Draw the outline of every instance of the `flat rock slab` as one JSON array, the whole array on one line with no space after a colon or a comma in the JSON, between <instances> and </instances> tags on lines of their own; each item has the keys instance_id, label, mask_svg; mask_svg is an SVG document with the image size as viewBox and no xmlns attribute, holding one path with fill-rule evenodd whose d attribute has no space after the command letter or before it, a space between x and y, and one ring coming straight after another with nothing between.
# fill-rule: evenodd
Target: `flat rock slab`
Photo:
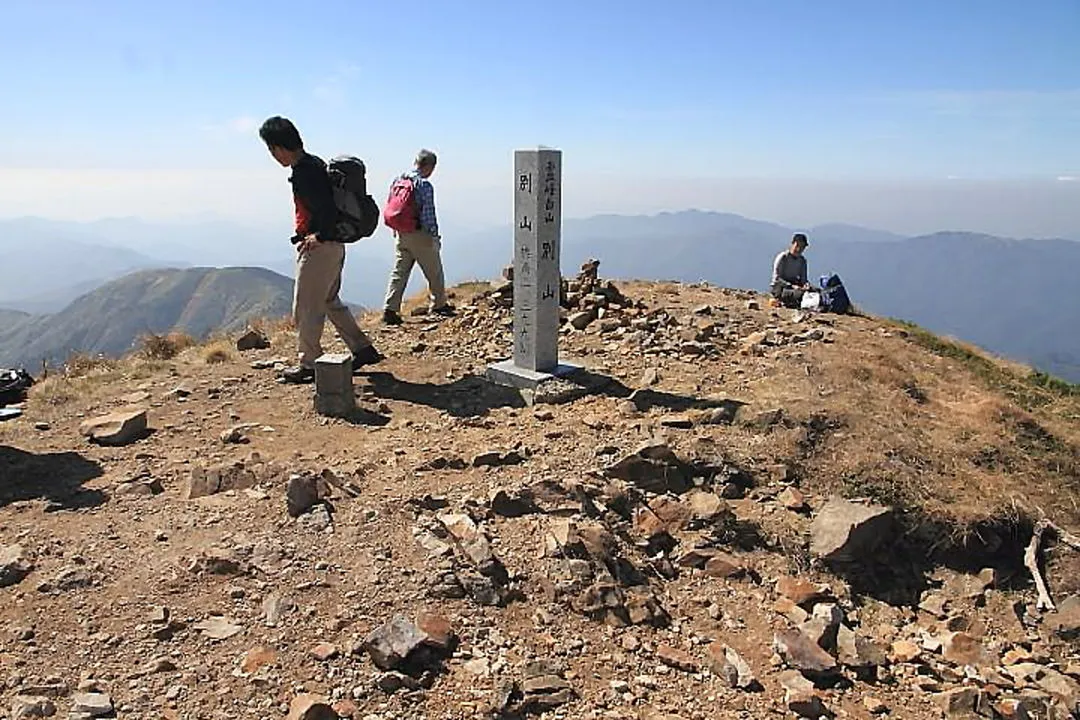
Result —
<instances>
[{"instance_id":1,"label":"flat rock slab","mask_svg":"<svg viewBox=\"0 0 1080 720\"><path fill-rule=\"evenodd\" d=\"M811 526L811 552L816 556L831 562L852 562L866 559L879 545L890 537L894 528L894 519L892 509L883 506L859 504L838 498L831 498L816 515Z\"/></svg>"},{"instance_id":2,"label":"flat rock slab","mask_svg":"<svg viewBox=\"0 0 1080 720\"><path fill-rule=\"evenodd\" d=\"M147 413L145 409L129 409L94 418L83 422L80 426L80 433L85 436L91 441L102 445L117 446L127 445L139 439L145 435L148 427L147 418Z\"/></svg>"},{"instance_id":3,"label":"flat rock slab","mask_svg":"<svg viewBox=\"0 0 1080 720\"><path fill-rule=\"evenodd\" d=\"M776 633L773 646L789 667L800 671L814 673L827 673L836 670L837 664L833 657L802 632L796 629L788 629Z\"/></svg>"},{"instance_id":4,"label":"flat rock slab","mask_svg":"<svg viewBox=\"0 0 1080 720\"><path fill-rule=\"evenodd\" d=\"M220 616L211 616L205 620L195 623L192 628L199 631L205 636L211 639L218 640L224 640L232 637L242 632L243 630L242 626L235 624L231 619Z\"/></svg>"},{"instance_id":5,"label":"flat rock slab","mask_svg":"<svg viewBox=\"0 0 1080 720\"><path fill-rule=\"evenodd\" d=\"M71 710L72 714L79 714L91 717L100 717L109 715L113 713L113 701L109 695L102 693L78 693L73 696L73 702Z\"/></svg>"}]
</instances>

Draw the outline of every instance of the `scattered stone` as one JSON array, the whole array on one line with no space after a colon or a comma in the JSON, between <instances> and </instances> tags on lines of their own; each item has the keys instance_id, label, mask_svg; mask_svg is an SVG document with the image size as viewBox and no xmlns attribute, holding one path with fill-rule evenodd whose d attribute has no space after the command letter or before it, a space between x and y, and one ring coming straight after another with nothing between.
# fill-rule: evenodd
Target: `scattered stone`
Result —
<instances>
[{"instance_id":1,"label":"scattered stone","mask_svg":"<svg viewBox=\"0 0 1080 720\"><path fill-rule=\"evenodd\" d=\"M324 698L313 695L305 694L296 697L292 700L286 720L338 720L339 716L331 704Z\"/></svg>"},{"instance_id":2,"label":"scattered stone","mask_svg":"<svg viewBox=\"0 0 1080 720\"><path fill-rule=\"evenodd\" d=\"M777 500L787 509L796 512L804 510L807 506L806 499L802 492L795 488L791 487L787 487L777 496Z\"/></svg>"},{"instance_id":3,"label":"scattered stone","mask_svg":"<svg viewBox=\"0 0 1080 720\"><path fill-rule=\"evenodd\" d=\"M776 590L780 595L789 599L798 606L806 606L827 598L829 594L828 590L805 579L788 576L783 576L777 580Z\"/></svg>"},{"instance_id":4,"label":"scattered stone","mask_svg":"<svg viewBox=\"0 0 1080 720\"><path fill-rule=\"evenodd\" d=\"M963 665L982 666L988 666L994 663L994 659L981 642L976 638L964 632L955 632L945 636L942 643L942 651L946 660Z\"/></svg>"},{"instance_id":5,"label":"scattered stone","mask_svg":"<svg viewBox=\"0 0 1080 720\"><path fill-rule=\"evenodd\" d=\"M920 659L922 651L918 645L907 640L897 640L892 644L889 656L892 661L898 663L909 663L914 662Z\"/></svg>"},{"instance_id":6,"label":"scattered stone","mask_svg":"<svg viewBox=\"0 0 1080 720\"><path fill-rule=\"evenodd\" d=\"M189 500L196 499L224 492L248 489L254 487L257 483L257 479L253 471L248 468L242 461L215 467L193 467L189 475L185 498Z\"/></svg>"},{"instance_id":7,"label":"scattered stone","mask_svg":"<svg viewBox=\"0 0 1080 720\"><path fill-rule=\"evenodd\" d=\"M802 674L794 670L788 670L779 674L778 679L785 692L785 705L799 717L814 720L828 716L828 712L821 699L815 691L813 683L805 678Z\"/></svg>"},{"instance_id":8,"label":"scattered stone","mask_svg":"<svg viewBox=\"0 0 1080 720\"><path fill-rule=\"evenodd\" d=\"M881 700L873 696L863 696L863 706L870 715L883 715L889 713L889 707Z\"/></svg>"},{"instance_id":9,"label":"scattered stone","mask_svg":"<svg viewBox=\"0 0 1080 720\"><path fill-rule=\"evenodd\" d=\"M717 578L734 578L742 576L747 571L738 559L731 555L722 552L718 552L708 559L703 569L705 574Z\"/></svg>"},{"instance_id":10,"label":"scattered stone","mask_svg":"<svg viewBox=\"0 0 1080 720\"><path fill-rule=\"evenodd\" d=\"M494 569L498 562L491 549L490 543L487 538L471 518L466 514L448 513L437 515L438 519L454 539L461 550L476 566L484 574Z\"/></svg>"},{"instance_id":11,"label":"scattered stone","mask_svg":"<svg viewBox=\"0 0 1080 720\"><path fill-rule=\"evenodd\" d=\"M694 425L693 419L686 415L669 415L660 419L660 426L676 429L692 429Z\"/></svg>"},{"instance_id":12,"label":"scattered stone","mask_svg":"<svg viewBox=\"0 0 1080 720\"><path fill-rule=\"evenodd\" d=\"M196 574L229 575L236 575L243 574L244 570L239 560L234 557L231 551L224 549L211 547L202 551L189 562L187 567L188 571Z\"/></svg>"},{"instance_id":13,"label":"scattered stone","mask_svg":"<svg viewBox=\"0 0 1080 720\"><path fill-rule=\"evenodd\" d=\"M372 631L364 641L363 648L369 655L376 666L383 670L391 670L400 668L413 659L412 655L425 648L429 648L439 652L446 652L452 649L454 636L446 621L439 621L431 617L421 621L427 630L399 615Z\"/></svg>"},{"instance_id":14,"label":"scattered stone","mask_svg":"<svg viewBox=\"0 0 1080 720\"><path fill-rule=\"evenodd\" d=\"M679 459L667 444L659 441L652 441L643 445L631 454L621 459L606 469L605 473L610 477L621 479L633 483L645 491L661 494L672 492L679 494L689 489L694 470L686 463Z\"/></svg>"},{"instance_id":15,"label":"scattered stone","mask_svg":"<svg viewBox=\"0 0 1080 720\"><path fill-rule=\"evenodd\" d=\"M271 347L270 341L266 334L259 330L254 328L249 328L246 332L239 337L236 342L236 347L238 351L243 352L253 350L267 349Z\"/></svg>"},{"instance_id":16,"label":"scattered stone","mask_svg":"<svg viewBox=\"0 0 1080 720\"><path fill-rule=\"evenodd\" d=\"M697 672L699 665L697 661L690 655L684 651L672 647L667 645L660 645L657 649L655 654L658 660L668 666L688 672Z\"/></svg>"},{"instance_id":17,"label":"scattered stone","mask_svg":"<svg viewBox=\"0 0 1080 720\"><path fill-rule=\"evenodd\" d=\"M390 671L380 674L376 680L376 685L381 691L387 695L391 695L402 689L413 690L417 690L421 689L421 685L413 678L408 675L394 671Z\"/></svg>"},{"instance_id":18,"label":"scattered stone","mask_svg":"<svg viewBox=\"0 0 1080 720\"><path fill-rule=\"evenodd\" d=\"M1058 605L1055 613L1050 614L1046 619L1047 626L1059 637L1064 640L1069 641L1080 639L1080 595L1072 595L1061 601ZM0 561L0 586L3 586L2 575L2 561Z\"/></svg>"},{"instance_id":19,"label":"scattered stone","mask_svg":"<svg viewBox=\"0 0 1080 720\"><path fill-rule=\"evenodd\" d=\"M814 518L811 527L811 553L827 561L844 562L866 559L881 543L889 538L894 527L892 510L882 506L857 504L840 498L831 498Z\"/></svg>"},{"instance_id":20,"label":"scattered stone","mask_svg":"<svg viewBox=\"0 0 1080 720\"><path fill-rule=\"evenodd\" d=\"M324 662L328 661L337 657L340 653L339 649L335 645L328 643L320 643L311 650L311 654L317 661Z\"/></svg>"},{"instance_id":21,"label":"scattered stone","mask_svg":"<svg viewBox=\"0 0 1080 720\"><path fill-rule=\"evenodd\" d=\"M867 670L887 664L887 658L883 650L869 639L860 636L853 630L846 625L841 623L837 628L835 644L839 661L847 667L858 670Z\"/></svg>"},{"instance_id":22,"label":"scattered stone","mask_svg":"<svg viewBox=\"0 0 1080 720\"><path fill-rule=\"evenodd\" d=\"M575 699L575 693L563 676L562 668L546 661L538 661L527 664L522 674L520 712L525 713L550 711Z\"/></svg>"},{"instance_id":23,"label":"scattered stone","mask_svg":"<svg viewBox=\"0 0 1080 720\"><path fill-rule=\"evenodd\" d=\"M748 663L733 649L715 640L709 647L709 652L711 667L714 674L725 680L729 687L746 690L753 690L760 689L760 684Z\"/></svg>"},{"instance_id":24,"label":"scattered stone","mask_svg":"<svg viewBox=\"0 0 1080 720\"><path fill-rule=\"evenodd\" d=\"M660 382L661 378L660 371L654 367L652 368L648 368L644 373L641 380L641 384L646 387L655 386Z\"/></svg>"},{"instance_id":25,"label":"scattered stone","mask_svg":"<svg viewBox=\"0 0 1080 720\"><path fill-rule=\"evenodd\" d=\"M494 467L515 465L523 463L525 459L521 454L516 451L511 451L504 453L496 451L486 451L475 456L471 463L473 467Z\"/></svg>"},{"instance_id":26,"label":"scattered stone","mask_svg":"<svg viewBox=\"0 0 1080 720\"><path fill-rule=\"evenodd\" d=\"M190 381L184 380L166 395L168 396L166 397L187 398L195 392L195 387Z\"/></svg>"},{"instance_id":27,"label":"scattered stone","mask_svg":"<svg viewBox=\"0 0 1080 720\"><path fill-rule=\"evenodd\" d=\"M596 314L592 311L580 311L569 316L567 322L577 330L585 330L596 318Z\"/></svg>"},{"instance_id":28,"label":"scattered stone","mask_svg":"<svg viewBox=\"0 0 1080 720\"><path fill-rule=\"evenodd\" d=\"M87 693L77 693L73 696L72 701L71 713L84 715L90 717L101 717L111 715L114 710L113 702L110 696L104 693L92 692Z\"/></svg>"},{"instance_id":29,"label":"scattered stone","mask_svg":"<svg viewBox=\"0 0 1080 720\"><path fill-rule=\"evenodd\" d=\"M34 565L21 545L0 545L0 588L14 585L22 581L33 570Z\"/></svg>"},{"instance_id":30,"label":"scattered stone","mask_svg":"<svg viewBox=\"0 0 1080 720\"><path fill-rule=\"evenodd\" d=\"M212 616L195 624L191 627L200 632L205 636L213 640L225 640L235 636L243 631L242 626L236 624L232 619L221 616Z\"/></svg>"},{"instance_id":31,"label":"scattered stone","mask_svg":"<svg viewBox=\"0 0 1080 720\"><path fill-rule=\"evenodd\" d=\"M308 474L294 474L289 478L286 490L287 510L290 517L297 518L309 511L322 500L322 485L316 476Z\"/></svg>"},{"instance_id":32,"label":"scattered stone","mask_svg":"<svg viewBox=\"0 0 1080 720\"><path fill-rule=\"evenodd\" d=\"M121 446L129 444L141 438L146 434L148 427L146 409L134 409L126 411L120 411L85 421L80 426L80 434L86 436L90 441L101 445L116 446Z\"/></svg>"},{"instance_id":33,"label":"scattered stone","mask_svg":"<svg viewBox=\"0 0 1080 720\"><path fill-rule=\"evenodd\" d=\"M788 666L794 669L809 673L828 673L836 669L837 664L833 657L798 629L786 629L776 633L774 637L774 648Z\"/></svg>"},{"instance_id":34,"label":"scattered stone","mask_svg":"<svg viewBox=\"0 0 1080 720\"><path fill-rule=\"evenodd\" d=\"M221 432L220 437L222 444L243 444L247 439L243 433L244 426L233 426Z\"/></svg>"},{"instance_id":35,"label":"scattered stone","mask_svg":"<svg viewBox=\"0 0 1080 720\"><path fill-rule=\"evenodd\" d=\"M270 627L275 627L279 625L284 615L294 609L295 605L289 598L278 592L272 592L263 600L262 607L265 624Z\"/></svg>"},{"instance_id":36,"label":"scattered stone","mask_svg":"<svg viewBox=\"0 0 1080 720\"><path fill-rule=\"evenodd\" d=\"M931 699L945 714L946 718L955 718L959 720L975 719L979 717L976 711L980 704L980 691L974 687L960 687L935 694Z\"/></svg>"},{"instance_id":37,"label":"scattered stone","mask_svg":"<svg viewBox=\"0 0 1080 720\"><path fill-rule=\"evenodd\" d=\"M333 526L333 520L331 516L329 506L324 502L320 502L314 506L307 512L298 518L298 522L306 528L313 531L321 532L330 530Z\"/></svg>"},{"instance_id":38,"label":"scattered stone","mask_svg":"<svg viewBox=\"0 0 1080 720\"><path fill-rule=\"evenodd\" d=\"M809 613L789 598L785 597L780 597L773 603L773 610L786 618L796 625L800 625L809 619Z\"/></svg>"},{"instance_id":39,"label":"scattered stone","mask_svg":"<svg viewBox=\"0 0 1080 720\"><path fill-rule=\"evenodd\" d=\"M782 409L778 408L760 412L745 421L747 427L761 431L766 432L783 421L784 414Z\"/></svg>"},{"instance_id":40,"label":"scattered stone","mask_svg":"<svg viewBox=\"0 0 1080 720\"><path fill-rule=\"evenodd\" d=\"M240 672L246 675L250 675L265 667L273 665L277 662L277 654L272 648L265 646L257 646L247 651L241 661L240 666Z\"/></svg>"},{"instance_id":41,"label":"scattered stone","mask_svg":"<svg viewBox=\"0 0 1080 720\"><path fill-rule=\"evenodd\" d=\"M16 697L12 706L11 715L11 720L27 720L39 718L46 718L54 716L57 711L56 705L49 698L38 698Z\"/></svg>"},{"instance_id":42,"label":"scattered stone","mask_svg":"<svg viewBox=\"0 0 1080 720\"><path fill-rule=\"evenodd\" d=\"M85 568L76 566L68 566L60 569L54 577L39 584L37 590L44 593L59 592L64 592L81 588L93 587L94 579Z\"/></svg>"}]
</instances>

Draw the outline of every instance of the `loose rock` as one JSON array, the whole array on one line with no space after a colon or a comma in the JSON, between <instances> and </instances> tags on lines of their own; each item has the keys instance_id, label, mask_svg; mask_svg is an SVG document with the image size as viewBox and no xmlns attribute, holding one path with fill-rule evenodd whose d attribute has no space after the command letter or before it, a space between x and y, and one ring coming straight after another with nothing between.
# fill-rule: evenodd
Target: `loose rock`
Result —
<instances>
[{"instance_id":1,"label":"loose rock","mask_svg":"<svg viewBox=\"0 0 1080 720\"><path fill-rule=\"evenodd\" d=\"M137 410L121 411L102 416L83 422L80 426L80 434L84 435L92 442L103 445L116 446L121 446L129 444L141 438L146 434L148 426L146 409L135 409Z\"/></svg>"}]
</instances>

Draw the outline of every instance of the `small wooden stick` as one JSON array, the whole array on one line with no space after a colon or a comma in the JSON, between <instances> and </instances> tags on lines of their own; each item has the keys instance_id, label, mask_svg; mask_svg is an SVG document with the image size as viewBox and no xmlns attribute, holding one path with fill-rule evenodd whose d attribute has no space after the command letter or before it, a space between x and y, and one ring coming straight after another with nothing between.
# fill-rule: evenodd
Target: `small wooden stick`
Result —
<instances>
[{"instance_id":1,"label":"small wooden stick","mask_svg":"<svg viewBox=\"0 0 1080 720\"><path fill-rule=\"evenodd\" d=\"M1024 557L1024 564L1031 573L1036 586L1038 597L1036 606L1037 610L1046 610L1055 611L1056 609L1038 566L1038 553L1042 535L1051 524L1048 520L1040 520L1035 526L1031 540L1026 549Z\"/></svg>"}]
</instances>

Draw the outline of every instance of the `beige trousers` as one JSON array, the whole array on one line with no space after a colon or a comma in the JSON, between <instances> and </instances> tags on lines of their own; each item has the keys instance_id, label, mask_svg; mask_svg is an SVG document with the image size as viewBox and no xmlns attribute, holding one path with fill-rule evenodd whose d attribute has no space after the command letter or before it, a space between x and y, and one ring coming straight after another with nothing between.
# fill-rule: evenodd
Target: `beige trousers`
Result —
<instances>
[{"instance_id":1,"label":"beige trousers","mask_svg":"<svg viewBox=\"0 0 1080 720\"><path fill-rule=\"evenodd\" d=\"M402 301L414 264L419 264L428 284L432 307L441 307L447 304L444 272L440 254L442 242L422 230L409 233L398 232L395 247L395 263L391 276L383 309L395 312L400 312Z\"/></svg>"},{"instance_id":2,"label":"beige trousers","mask_svg":"<svg viewBox=\"0 0 1080 720\"><path fill-rule=\"evenodd\" d=\"M293 306L293 314L298 333L299 361L302 366L313 368L316 359L323 354L321 342L325 319L328 317L349 350L354 353L371 345L371 341L361 330L354 317L339 296L345 253L344 245L337 242L324 242L316 245L308 252L298 255L297 259Z\"/></svg>"}]
</instances>

